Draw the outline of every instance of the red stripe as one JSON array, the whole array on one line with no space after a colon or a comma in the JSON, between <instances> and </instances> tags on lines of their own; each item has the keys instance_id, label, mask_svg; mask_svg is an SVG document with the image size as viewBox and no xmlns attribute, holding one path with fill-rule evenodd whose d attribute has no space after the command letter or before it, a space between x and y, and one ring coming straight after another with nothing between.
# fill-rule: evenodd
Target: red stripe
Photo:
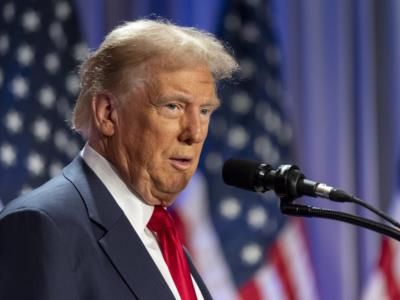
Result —
<instances>
[{"instance_id":1,"label":"red stripe","mask_svg":"<svg viewBox=\"0 0 400 300\"><path fill-rule=\"evenodd\" d=\"M254 280L250 280L239 289L239 293L240 299L245 300L268 300L264 298L262 298L262 296L257 285Z\"/></svg>"},{"instance_id":2,"label":"red stripe","mask_svg":"<svg viewBox=\"0 0 400 300\"><path fill-rule=\"evenodd\" d=\"M294 291L295 291L294 287L289 274L289 269L286 263L286 261L284 257L280 248L279 243L275 243L270 249L268 258L271 264L275 265L279 275L279 277L283 285L283 289L285 292L289 300L293 300L296 299Z\"/></svg>"},{"instance_id":3,"label":"red stripe","mask_svg":"<svg viewBox=\"0 0 400 300\"><path fill-rule=\"evenodd\" d=\"M390 239L384 238L382 243L382 247L381 256L379 261L379 265L384 275L387 289L387 292L391 300L400 300L400 291L395 278L392 267L395 265L394 258L394 252L390 244Z\"/></svg>"}]
</instances>

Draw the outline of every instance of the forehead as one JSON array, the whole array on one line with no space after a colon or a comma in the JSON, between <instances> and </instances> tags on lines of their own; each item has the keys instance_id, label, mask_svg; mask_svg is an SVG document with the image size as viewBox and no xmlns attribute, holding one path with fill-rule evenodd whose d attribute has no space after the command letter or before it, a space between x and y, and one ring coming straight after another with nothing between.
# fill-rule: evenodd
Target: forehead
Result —
<instances>
[{"instance_id":1,"label":"forehead","mask_svg":"<svg viewBox=\"0 0 400 300\"><path fill-rule=\"evenodd\" d=\"M216 94L216 83L208 67L201 65L189 67L172 70L159 69L153 73L157 83L157 89L160 94L179 93L179 94L205 97L218 103L219 101Z\"/></svg>"}]
</instances>

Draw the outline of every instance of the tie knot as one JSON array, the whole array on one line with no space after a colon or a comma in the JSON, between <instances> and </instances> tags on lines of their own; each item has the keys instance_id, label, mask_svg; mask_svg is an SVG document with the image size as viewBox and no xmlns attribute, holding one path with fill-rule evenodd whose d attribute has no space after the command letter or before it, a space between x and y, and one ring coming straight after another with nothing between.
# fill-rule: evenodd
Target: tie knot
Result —
<instances>
[{"instance_id":1,"label":"tie knot","mask_svg":"<svg viewBox=\"0 0 400 300\"><path fill-rule=\"evenodd\" d=\"M174 222L172 218L165 208L161 206L155 206L154 209L153 213L147 226L151 231L157 232L165 230L169 230L174 227Z\"/></svg>"}]
</instances>

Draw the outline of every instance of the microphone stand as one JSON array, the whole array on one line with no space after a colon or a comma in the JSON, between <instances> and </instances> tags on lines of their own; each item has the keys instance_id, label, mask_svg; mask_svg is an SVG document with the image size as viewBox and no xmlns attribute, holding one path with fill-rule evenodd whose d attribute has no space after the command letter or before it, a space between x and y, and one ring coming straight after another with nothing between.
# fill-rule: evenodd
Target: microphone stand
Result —
<instances>
[{"instance_id":1,"label":"microphone stand","mask_svg":"<svg viewBox=\"0 0 400 300\"><path fill-rule=\"evenodd\" d=\"M281 213L292 216L309 217L313 217L336 220L348 223L368 229L387 236L392 238L400 242L400 231L391 226L386 225L369 219L343 212L326 209L304 205L301 205L292 203L294 199L287 197L281 197L280 207Z\"/></svg>"}]
</instances>

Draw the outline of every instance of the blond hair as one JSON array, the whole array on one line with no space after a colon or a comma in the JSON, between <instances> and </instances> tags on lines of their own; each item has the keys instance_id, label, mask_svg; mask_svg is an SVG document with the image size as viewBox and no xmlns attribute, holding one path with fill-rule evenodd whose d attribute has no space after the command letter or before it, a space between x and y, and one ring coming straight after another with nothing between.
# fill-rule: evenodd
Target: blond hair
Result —
<instances>
[{"instance_id":1,"label":"blond hair","mask_svg":"<svg viewBox=\"0 0 400 300\"><path fill-rule=\"evenodd\" d=\"M228 78L238 69L238 65L234 58L230 55L222 43L211 34L194 28L177 26L166 21L157 20L157 21L144 19L131 22L127 22L110 32L97 50L90 54L82 64L80 70L81 90L72 114L72 128L85 136L89 127L90 117L90 99L95 95L105 91L109 91L121 95L131 91L146 79L149 75L144 63L156 60L158 68L181 68L199 64L206 65L216 81Z\"/></svg>"}]
</instances>

